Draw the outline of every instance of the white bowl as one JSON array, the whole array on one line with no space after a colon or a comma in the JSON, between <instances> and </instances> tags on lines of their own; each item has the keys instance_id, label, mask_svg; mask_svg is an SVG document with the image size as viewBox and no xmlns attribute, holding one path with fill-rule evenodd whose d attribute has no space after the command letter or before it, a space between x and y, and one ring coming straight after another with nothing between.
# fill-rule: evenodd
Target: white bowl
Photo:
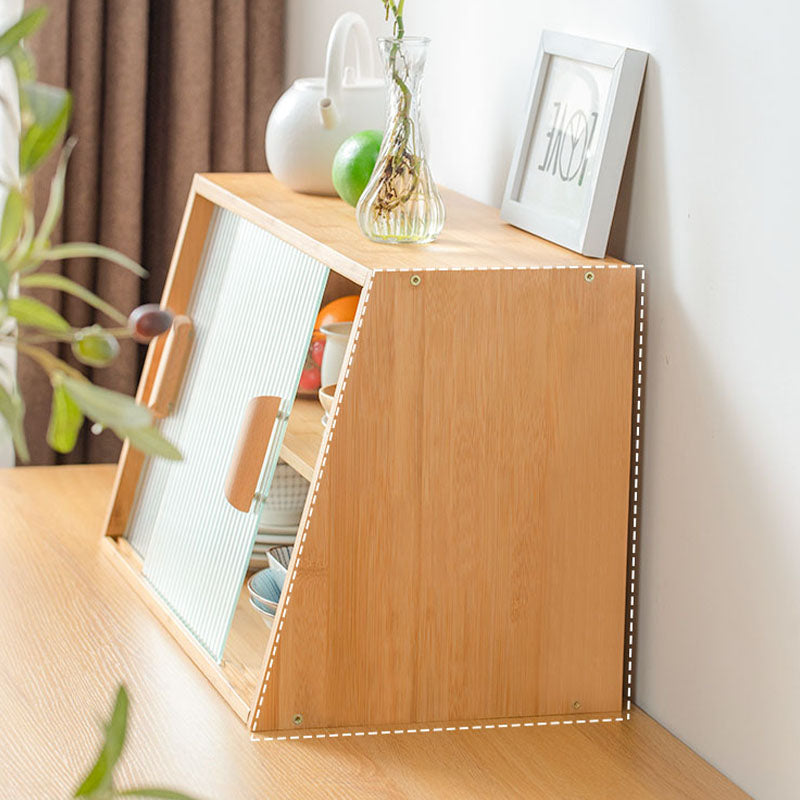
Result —
<instances>
[{"instance_id":1,"label":"white bowl","mask_svg":"<svg viewBox=\"0 0 800 800\"><path fill-rule=\"evenodd\" d=\"M320 388L318 392L320 403L323 408L325 413L325 418L330 413L334 400L336 388L336 384L331 384Z\"/></svg>"},{"instance_id":2,"label":"white bowl","mask_svg":"<svg viewBox=\"0 0 800 800\"><path fill-rule=\"evenodd\" d=\"M266 529L297 527L300 521L308 492L309 482L287 464L280 461L276 466L271 485L261 513L259 528Z\"/></svg>"}]
</instances>

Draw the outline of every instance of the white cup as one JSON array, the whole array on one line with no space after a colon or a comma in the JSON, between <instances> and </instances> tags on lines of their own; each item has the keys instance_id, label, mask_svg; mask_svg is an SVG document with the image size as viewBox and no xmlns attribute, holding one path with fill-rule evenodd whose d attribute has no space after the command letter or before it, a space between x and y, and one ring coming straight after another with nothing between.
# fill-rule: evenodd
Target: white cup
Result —
<instances>
[{"instance_id":1,"label":"white cup","mask_svg":"<svg viewBox=\"0 0 800 800\"><path fill-rule=\"evenodd\" d=\"M352 327L353 322L338 322L323 326L320 330L326 338L326 342L321 367L321 386L325 387L337 383L345 355Z\"/></svg>"}]
</instances>

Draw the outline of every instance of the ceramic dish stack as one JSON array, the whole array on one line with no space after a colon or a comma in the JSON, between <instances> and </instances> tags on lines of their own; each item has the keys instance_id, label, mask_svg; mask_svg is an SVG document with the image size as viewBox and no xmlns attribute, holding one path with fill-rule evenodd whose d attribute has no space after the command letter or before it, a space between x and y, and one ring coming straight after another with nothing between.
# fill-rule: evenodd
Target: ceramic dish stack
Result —
<instances>
[{"instance_id":1,"label":"ceramic dish stack","mask_svg":"<svg viewBox=\"0 0 800 800\"><path fill-rule=\"evenodd\" d=\"M251 560L251 566L267 565L267 552L269 548L278 545L286 545L291 546L294 542L300 522L309 486L308 481L283 462L279 462L276 467L270 490L261 515Z\"/></svg>"},{"instance_id":2,"label":"ceramic dish stack","mask_svg":"<svg viewBox=\"0 0 800 800\"><path fill-rule=\"evenodd\" d=\"M250 576L247 582L247 589L250 596L250 603L261 615L267 626L271 627L274 620L283 585L286 579L287 571L293 548L289 546L279 546L270 548L267 552L268 566L259 570Z\"/></svg>"}]
</instances>

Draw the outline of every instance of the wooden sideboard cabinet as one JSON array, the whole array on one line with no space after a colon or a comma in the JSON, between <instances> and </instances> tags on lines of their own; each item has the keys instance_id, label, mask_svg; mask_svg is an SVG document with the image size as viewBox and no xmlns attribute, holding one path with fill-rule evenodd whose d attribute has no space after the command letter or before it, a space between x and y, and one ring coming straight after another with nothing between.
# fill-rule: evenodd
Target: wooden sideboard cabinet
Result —
<instances>
[{"instance_id":1,"label":"wooden sideboard cabinet","mask_svg":"<svg viewBox=\"0 0 800 800\"><path fill-rule=\"evenodd\" d=\"M150 344L137 399L161 409L161 430L183 450L184 462L155 461L124 445L104 534L114 558L153 609L253 731L301 735L334 729L382 732L552 719L623 719L629 706L633 603L629 555L636 514L632 478L638 475L643 271L612 260L592 261L501 223L497 211L445 190L448 221L438 242L420 247L378 245L360 236L352 210L339 200L294 194L264 174L196 175L162 299L185 326ZM244 586L261 508L279 457L311 482L275 623L270 630L248 604ZM295 396L319 305L345 293L361 296L328 425L317 401Z\"/></svg>"}]
</instances>

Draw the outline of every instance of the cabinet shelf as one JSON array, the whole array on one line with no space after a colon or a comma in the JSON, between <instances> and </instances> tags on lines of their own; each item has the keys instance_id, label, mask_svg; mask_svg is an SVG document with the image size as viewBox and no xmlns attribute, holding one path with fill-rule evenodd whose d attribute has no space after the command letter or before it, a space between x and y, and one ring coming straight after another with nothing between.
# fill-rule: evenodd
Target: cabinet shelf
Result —
<instances>
[{"instance_id":1,"label":"cabinet shelf","mask_svg":"<svg viewBox=\"0 0 800 800\"><path fill-rule=\"evenodd\" d=\"M311 399L297 398L292 409L280 453L280 457L307 480L311 481L315 465L322 441L325 429L321 421L324 412L319 402Z\"/></svg>"}]
</instances>

